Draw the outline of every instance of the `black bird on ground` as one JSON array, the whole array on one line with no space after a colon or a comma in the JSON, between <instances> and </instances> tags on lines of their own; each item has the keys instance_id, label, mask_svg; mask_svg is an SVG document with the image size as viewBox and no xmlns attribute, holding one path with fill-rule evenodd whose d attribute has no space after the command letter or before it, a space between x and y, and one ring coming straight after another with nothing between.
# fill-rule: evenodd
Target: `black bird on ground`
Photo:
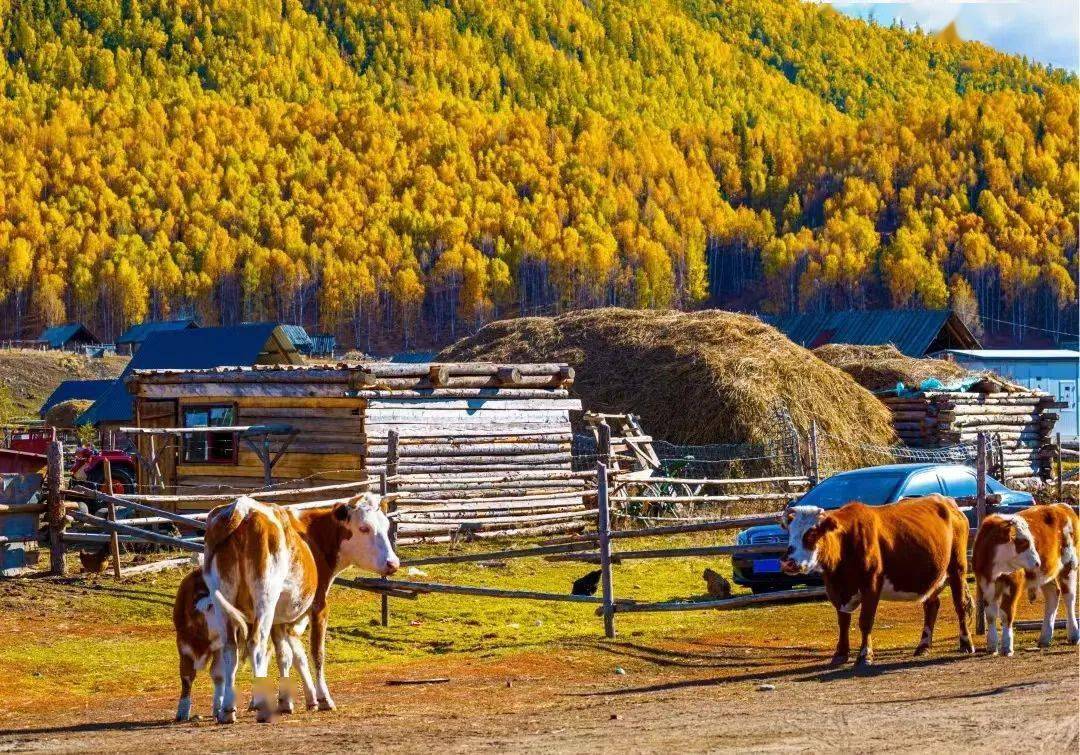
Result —
<instances>
[{"instance_id":1,"label":"black bird on ground","mask_svg":"<svg viewBox=\"0 0 1080 755\"><path fill-rule=\"evenodd\" d=\"M585 596L593 596L597 591L601 578L602 570L595 570L576 580L573 584L571 594Z\"/></svg>"}]
</instances>

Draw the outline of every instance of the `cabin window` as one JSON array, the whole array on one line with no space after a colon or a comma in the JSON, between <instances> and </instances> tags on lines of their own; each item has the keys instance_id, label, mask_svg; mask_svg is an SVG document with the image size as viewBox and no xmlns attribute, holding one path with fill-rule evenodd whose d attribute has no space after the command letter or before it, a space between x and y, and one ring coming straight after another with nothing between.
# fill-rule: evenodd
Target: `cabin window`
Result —
<instances>
[{"instance_id":1,"label":"cabin window","mask_svg":"<svg viewBox=\"0 0 1080 755\"><path fill-rule=\"evenodd\" d=\"M183 462L188 463L237 463L238 434L231 432L212 432L184 433L183 438ZM231 405L187 407L183 410L184 427L222 427L235 426L235 407Z\"/></svg>"}]
</instances>

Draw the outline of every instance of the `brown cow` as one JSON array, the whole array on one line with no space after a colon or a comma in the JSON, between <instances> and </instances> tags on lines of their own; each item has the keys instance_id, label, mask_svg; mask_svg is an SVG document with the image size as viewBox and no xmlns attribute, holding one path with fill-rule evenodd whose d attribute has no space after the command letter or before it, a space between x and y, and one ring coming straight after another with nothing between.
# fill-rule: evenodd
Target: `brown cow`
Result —
<instances>
[{"instance_id":1,"label":"brown cow","mask_svg":"<svg viewBox=\"0 0 1080 755\"><path fill-rule=\"evenodd\" d=\"M789 533L789 546L780 566L787 574L822 572L826 591L837 612L839 639L830 665L840 665L848 661L851 613L861 604L859 624L863 639L856 665L871 665L873 656L871 634L879 599L923 602L925 625L914 655L922 655L930 650L940 600L939 594L948 582L960 627L960 652L975 652L968 631L968 609L972 602L964 584L967 562L968 522L952 500L936 494L893 504L871 507L855 501L831 512L812 506L790 506L783 520Z\"/></svg>"},{"instance_id":2,"label":"brown cow","mask_svg":"<svg viewBox=\"0 0 1080 755\"><path fill-rule=\"evenodd\" d=\"M208 515L204 575L208 590L220 612L211 615L223 624L214 630L224 638L221 654L223 685L217 719L224 724L235 720L235 676L239 653L234 634L223 625L231 622L248 626L248 647L255 676L254 703L259 721L269 721L273 714L269 704L268 643L272 635L293 653L302 679L308 708L334 709L324 676L324 653L329 588L337 574L353 565L385 575L395 572L399 563L389 538L389 522L381 506L387 502L368 492L344 504L295 512L245 497L214 510ZM311 648L318 679L313 683L300 638L311 618ZM286 688L278 696L289 694Z\"/></svg>"},{"instance_id":3,"label":"brown cow","mask_svg":"<svg viewBox=\"0 0 1080 755\"><path fill-rule=\"evenodd\" d=\"M1059 598L1065 602L1068 642L1076 645L1080 640L1076 611L1079 525L1077 515L1066 503L1032 507L1013 515L989 515L981 524L974 543L973 566L982 597L987 627L987 652L1009 656L1013 654L1013 622L1021 590L1025 583L1032 603L1041 587L1045 599L1044 618L1039 641L1040 647L1049 647L1052 641ZM1001 636L999 645L997 623L1001 618Z\"/></svg>"}]
</instances>

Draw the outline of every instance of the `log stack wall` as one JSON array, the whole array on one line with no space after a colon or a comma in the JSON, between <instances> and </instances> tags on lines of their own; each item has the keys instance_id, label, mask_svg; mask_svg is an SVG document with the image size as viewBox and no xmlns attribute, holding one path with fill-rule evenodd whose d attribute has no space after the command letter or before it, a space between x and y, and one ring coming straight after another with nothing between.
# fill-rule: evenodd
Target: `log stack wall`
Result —
<instances>
[{"instance_id":1,"label":"log stack wall","mask_svg":"<svg viewBox=\"0 0 1080 755\"><path fill-rule=\"evenodd\" d=\"M1005 479L1040 477L1047 480L1051 473L1054 425L1059 417L1055 410L1061 406L1048 393L1020 389L998 381L985 380L964 391L924 391L883 397L882 401L891 409L895 431L906 446L917 448L938 448L962 444L974 444L980 431L1000 440L1000 453L991 463L1001 467L996 472Z\"/></svg>"},{"instance_id":2,"label":"log stack wall","mask_svg":"<svg viewBox=\"0 0 1080 755\"><path fill-rule=\"evenodd\" d=\"M337 366L226 368L197 371L137 371L130 386L140 404L176 401L176 421L162 424L178 426L186 407L211 404L234 404L237 425L287 424L300 432L285 446L283 436L272 437L270 452L285 451L273 469L273 483L325 484L327 480L363 480L386 471L390 434L397 434L396 490L401 494L399 535L402 541L476 539L509 533L542 534L578 529L586 522L591 498L586 495L589 474L571 472L571 412L580 410L580 402L568 395L575 373L566 364L370 364ZM256 455L241 443L236 464L188 464L179 459L168 492L212 494L260 487L264 467Z\"/></svg>"}]
</instances>

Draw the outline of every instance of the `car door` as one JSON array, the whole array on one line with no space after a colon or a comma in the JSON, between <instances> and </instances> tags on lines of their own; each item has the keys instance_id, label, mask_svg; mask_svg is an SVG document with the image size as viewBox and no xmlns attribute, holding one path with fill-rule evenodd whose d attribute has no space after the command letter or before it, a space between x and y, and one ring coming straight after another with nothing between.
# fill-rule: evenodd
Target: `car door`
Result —
<instances>
[{"instance_id":1,"label":"car door","mask_svg":"<svg viewBox=\"0 0 1080 755\"><path fill-rule=\"evenodd\" d=\"M958 467L944 467L939 470L939 475L944 486L945 494L955 499L964 498L971 498L977 496L977 485L975 473L969 469Z\"/></svg>"},{"instance_id":2,"label":"car door","mask_svg":"<svg viewBox=\"0 0 1080 755\"><path fill-rule=\"evenodd\" d=\"M936 493L942 493L942 488L941 483L935 470L931 469L916 473L906 480L899 494L899 499L907 498L920 497Z\"/></svg>"}]
</instances>

